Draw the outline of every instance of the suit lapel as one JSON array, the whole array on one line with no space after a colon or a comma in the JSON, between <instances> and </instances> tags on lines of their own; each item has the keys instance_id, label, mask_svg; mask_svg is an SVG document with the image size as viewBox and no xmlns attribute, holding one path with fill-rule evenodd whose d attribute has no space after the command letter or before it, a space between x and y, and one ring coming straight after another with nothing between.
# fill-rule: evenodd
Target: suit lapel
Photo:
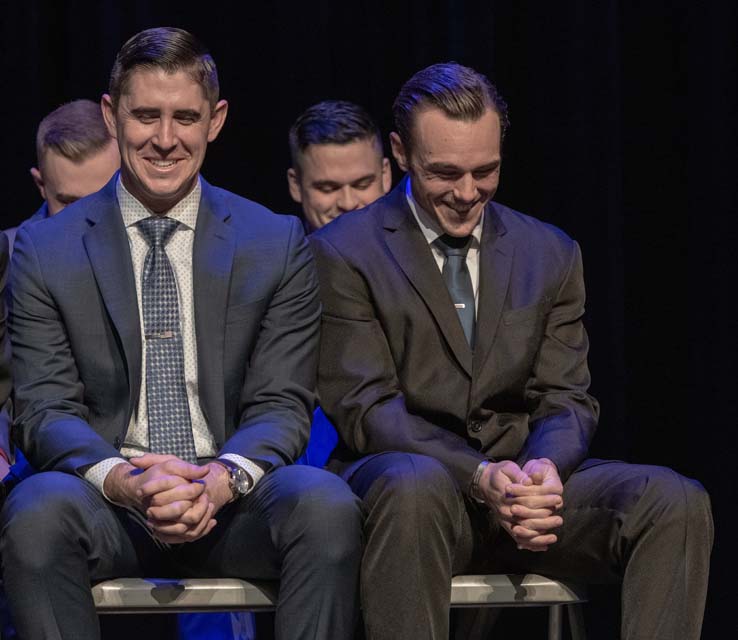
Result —
<instances>
[{"instance_id":1,"label":"suit lapel","mask_svg":"<svg viewBox=\"0 0 738 640\"><path fill-rule=\"evenodd\" d=\"M120 339L125 359L129 384L129 416L139 396L141 380L141 337L135 283L128 239L115 194L117 173L100 194L98 202L92 203L88 220L90 227L84 235L83 241L97 285L108 313Z\"/></svg>"},{"instance_id":2,"label":"suit lapel","mask_svg":"<svg viewBox=\"0 0 738 640\"><path fill-rule=\"evenodd\" d=\"M482 237L479 268L479 294L477 320L477 339L474 357L474 370L480 372L488 356L497 333L509 284L513 258L514 248L506 236L506 229L494 210L494 204L490 203L486 209Z\"/></svg>"},{"instance_id":3,"label":"suit lapel","mask_svg":"<svg viewBox=\"0 0 738 640\"><path fill-rule=\"evenodd\" d=\"M447 342L459 363L470 377L472 372L472 352L466 340L461 324L431 250L415 220L405 197L405 181L402 181L388 198L384 216L385 239L389 248L398 264L429 309L439 326Z\"/></svg>"},{"instance_id":4,"label":"suit lapel","mask_svg":"<svg viewBox=\"0 0 738 640\"><path fill-rule=\"evenodd\" d=\"M223 368L225 343L225 328L229 286L235 250L235 241L228 224L229 210L218 201L213 189L203 178L202 183L202 194L196 227L193 251L193 292L198 361L198 374L201 409L218 443L222 444L225 437L224 394L224 375Z\"/></svg>"}]
</instances>

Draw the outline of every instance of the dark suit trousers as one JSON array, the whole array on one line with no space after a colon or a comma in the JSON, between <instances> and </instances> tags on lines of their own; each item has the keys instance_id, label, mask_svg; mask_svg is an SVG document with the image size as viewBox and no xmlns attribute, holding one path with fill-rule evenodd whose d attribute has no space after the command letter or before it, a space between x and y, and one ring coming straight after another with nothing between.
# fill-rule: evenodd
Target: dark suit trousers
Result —
<instances>
[{"instance_id":1,"label":"dark suit trousers","mask_svg":"<svg viewBox=\"0 0 738 640\"><path fill-rule=\"evenodd\" d=\"M545 552L536 553L518 550L507 533L498 528L486 509L464 499L444 466L427 456L390 452L370 457L346 480L367 505L366 548L362 563L361 596L367 640L404 639L447 640L449 629L448 605L451 575L470 573L534 572L591 583L622 582L622 638L629 640L698 640L703 616L713 532L709 500L702 486L666 468L594 460L586 461L566 482L564 491L563 526L556 532L560 540Z\"/></svg>"},{"instance_id":2,"label":"dark suit trousers","mask_svg":"<svg viewBox=\"0 0 738 640\"><path fill-rule=\"evenodd\" d=\"M361 546L362 505L340 479L322 470L303 466L281 467L264 477L249 495L225 507L216 517L218 525L202 540L162 550L128 511L111 505L86 481L68 474L53 472L37 474L22 482L10 496L2 513L3 532L0 542L4 578L14 620L23 640L50 639L82 640L99 638L99 626L90 591L90 584L108 578L130 576L171 577L234 577L281 580L275 632L276 639L353 638L357 612L357 591Z\"/></svg>"}]
</instances>

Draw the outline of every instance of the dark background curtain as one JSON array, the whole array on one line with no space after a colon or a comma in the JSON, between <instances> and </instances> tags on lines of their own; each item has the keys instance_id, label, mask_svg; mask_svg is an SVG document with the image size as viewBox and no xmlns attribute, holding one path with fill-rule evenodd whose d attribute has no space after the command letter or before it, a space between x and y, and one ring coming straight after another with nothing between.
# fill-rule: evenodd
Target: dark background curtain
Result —
<instances>
[{"instance_id":1,"label":"dark background curtain","mask_svg":"<svg viewBox=\"0 0 738 640\"><path fill-rule=\"evenodd\" d=\"M736 359L738 355L734 298L738 247L736 156L738 137L737 115L738 9L735 2L677 3L574 0L563 2L392 0L210 3L88 2L3 2L0 53L2 85L2 227L19 223L41 204L27 170L35 164L34 137L39 119L61 103L81 96L97 100L105 88L114 55L126 39L143 28L173 24L194 32L208 45L218 64L223 96L231 102L228 121L220 139L211 145L203 174L214 183L286 213L298 213L287 192L285 173L288 166L287 129L302 109L323 98L344 98L360 102L376 117L386 135L391 129L390 106L399 87L412 73L431 63L453 59L487 73L510 103L512 126L505 145L502 184L496 200L562 227L582 244L586 270L593 392L602 402L603 414L592 452L596 456L667 465L703 482L712 496L717 532L703 638L737 626L729 606L735 593L737 501ZM611 605L604 599L588 608L592 638L616 637L615 614L599 614Z\"/></svg>"}]
</instances>

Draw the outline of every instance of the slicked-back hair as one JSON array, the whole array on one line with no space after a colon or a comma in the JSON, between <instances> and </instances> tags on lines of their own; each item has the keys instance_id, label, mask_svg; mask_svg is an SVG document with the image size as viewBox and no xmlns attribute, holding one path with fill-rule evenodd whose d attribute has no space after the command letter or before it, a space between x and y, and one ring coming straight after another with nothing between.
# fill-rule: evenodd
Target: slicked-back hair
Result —
<instances>
[{"instance_id":1,"label":"slicked-back hair","mask_svg":"<svg viewBox=\"0 0 738 640\"><path fill-rule=\"evenodd\" d=\"M418 72L404 84L393 104L393 114L397 133L406 149L410 151L412 147L412 133L415 115L424 108L434 107L439 109L452 119L471 121L479 120L489 107L499 115L502 139L509 127L507 104L494 86L485 75L454 62L446 62L432 65Z\"/></svg>"},{"instance_id":2,"label":"slicked-back hair","mask_svg":"<svg viewBox=\"0 0 738 640\"><path fill-rule=\"evenodd\" d=\"M62 105L43 118L37 130L36 140L37 162L42 170L44 156L50 149L71 161L79 163L101 151L112 141L104 121L100 105L88 99L80 99Z\"/></svg>"},{"instance_id":3,"label":"slicked-back hair","mask_svg":"<svg viewBox=\"0 0 738 640\"><path fill-rule=\"evenodd\" d=\"M160 27L141 31L128 40L117 54L110 76L109 92L115 109L121 96L126 92L128 82L135 71L161 69L170 74L183 71L189 74L195 82L201 86L212 110L215 106L219 96L219 84L216 65L212 57L202 43L186 30L170 27Z\"/></svg>"},{"instance_id":4,"label":"slicked-back hair","mask_svg":"<svg viewBox=\"0 0 738 640\"><path fill-rule=\"evenodd\" d=\"M311 106L300 115L289 130L289 143L293 168L299 172L301 156L310 145L325 144L334 144L343 145L358 141L373 139L381 158L384 152L379 128L371 117L361 106L347 101L337 100L326 100Z\"/></svg>"}]
</instances>

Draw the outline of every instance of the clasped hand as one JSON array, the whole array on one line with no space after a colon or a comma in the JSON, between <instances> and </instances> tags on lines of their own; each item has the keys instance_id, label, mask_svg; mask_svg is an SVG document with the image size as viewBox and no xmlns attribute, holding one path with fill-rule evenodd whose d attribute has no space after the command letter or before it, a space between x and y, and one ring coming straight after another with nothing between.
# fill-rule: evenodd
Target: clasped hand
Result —
<instances>
[{"instance_id":1,"label":"clasped hand","mask_svg":"<svg viewBox=\"0 0 738 640\"><path fill-rule=\"evenodd\" d=\"M120 464L113 468L106 478L104 488L106 494L113 502L137 509L144 514L153 533L160 540L167 543L178 543L191 542L207 535L217 523L214 516L231 498L226 471L222 465L215 463L200 466L189 463L170 455L147 454L131 459L129 464Z\"/></svg>"},{"instance_id":2,"label":"clasped hand","mask_svg":"<svg viewBox=\"0 0 738 640\"><path fill-rule=\"evenodd\" d=\"M553 530L563 525L563 518L557 513L563 506L563 487L556 466L548 459L542 458L528 461L521 469L514 461L503 461L487 465L480 479L479 486L484 496L486 504L496 513L502 526L517 544L518 548L533 551L544 551L558 540Z\"/></svg>"}]
</instances>

